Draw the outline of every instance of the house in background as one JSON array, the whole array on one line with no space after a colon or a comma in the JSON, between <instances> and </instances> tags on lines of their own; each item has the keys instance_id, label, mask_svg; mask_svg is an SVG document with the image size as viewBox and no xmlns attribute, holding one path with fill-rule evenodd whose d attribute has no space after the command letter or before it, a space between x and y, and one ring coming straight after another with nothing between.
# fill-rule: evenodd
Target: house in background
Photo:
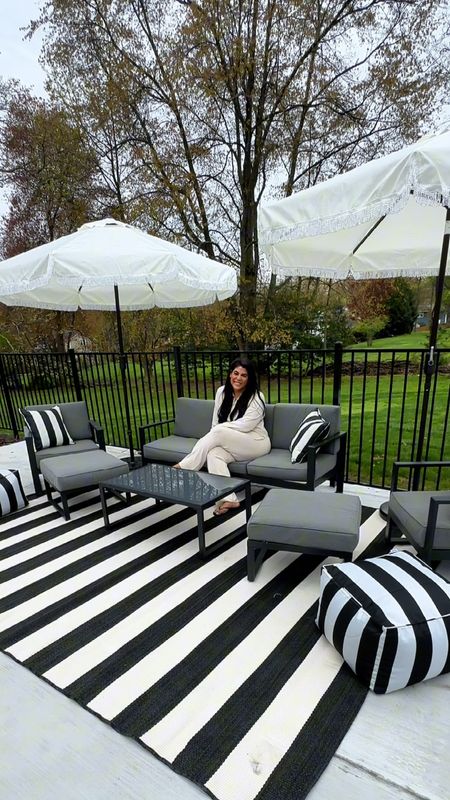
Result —
<instances>
[{"instance_id":1,"label":"house in background","mask_svg":"<svg viewBox=\"0 0 450 800\"><path fill-rule=\"evenodd\" d=\"M432 312L431 310L423 310L418 313L415 324L416 329L423 327L429 327L431 322ZM450 324L450 310L447 308L442 309L439 317L439 324L442 325Z\"/></svg>"}]
</instances>

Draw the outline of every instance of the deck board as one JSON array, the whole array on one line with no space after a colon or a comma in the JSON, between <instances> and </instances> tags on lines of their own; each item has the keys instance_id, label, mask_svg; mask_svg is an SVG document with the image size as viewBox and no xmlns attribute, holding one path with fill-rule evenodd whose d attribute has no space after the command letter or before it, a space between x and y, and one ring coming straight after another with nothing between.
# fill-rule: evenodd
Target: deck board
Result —
<instances>
[{"instance_id":1,"label":"deck board","mask_svg":"<svg viewBox=\"0 0 450 800\"><path fill-rule=\"evenodd\" d=\"M134 741L122 736L6 655L0 654L1 719L0 734L0 800L52 800L56 797L72 800L199 800L207 796L202 790L171 770ZM358 717L322 776L309 794L309 800L330 800L335 797L356 800L444 800L449 796L450 770L450 735L449 706L450 674L385 696L368 695ZM0 467L19 467L26 490L31 491L23 442L0 448ZM376 507L388 496L386 492L351 486L347 490L359 494L364 504ZM440 571L450 580L450 565L447 561Z\"/></svg>"}]
</instances>

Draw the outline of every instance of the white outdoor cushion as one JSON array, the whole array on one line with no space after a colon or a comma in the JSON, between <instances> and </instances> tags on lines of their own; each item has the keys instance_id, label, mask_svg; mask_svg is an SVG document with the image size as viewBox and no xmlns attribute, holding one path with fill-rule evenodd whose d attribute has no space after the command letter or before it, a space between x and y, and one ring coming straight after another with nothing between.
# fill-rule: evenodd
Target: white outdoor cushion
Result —
<instances>
[{"instance_id":1,"label":"white outdoor cushion","mask_svg":"<svg viewBox=\"0 0 450 800\"><path fill-rule=\"evenodd\" d=\"M306 416L300 425L290 444L291 460L292 463L300 463L306 458L308 446L319 442L325 439L328 434L330 427L330 423L323 418L318 408Z\"/></svg>"},{"instance_id":2,"label":"white outdoor cushion","mask_svg":"<svg viewBox=\"0 0 450 800\"><path fill-rule=\"evenodd\" d=\"M17 470L0 469L0 518L25 507L29 503L24 492L21 481L19 471Z\"/></svg>"},{"instance_id":3,"label":"white outdoor cushion","mask_svg":"<svg viewBox=\"0 0 450 800\"><path fill-rule=\"evenodd\" d=\"M59 446L73 444L74 442L65 425L63 419L59 406L55 406L50 409L35 410L25 409L21 410L21 413L32 434L36 451Z\"/></svg>"}]
</instances>

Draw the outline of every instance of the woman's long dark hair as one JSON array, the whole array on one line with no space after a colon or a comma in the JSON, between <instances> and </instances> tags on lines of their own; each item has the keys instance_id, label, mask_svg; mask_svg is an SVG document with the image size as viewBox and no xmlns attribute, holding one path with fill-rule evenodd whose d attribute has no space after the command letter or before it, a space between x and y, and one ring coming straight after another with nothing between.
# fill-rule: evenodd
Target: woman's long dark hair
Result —
<instances>
[{"instance_id":1,"label":"woman's long dark hair","mask_svg":"<svg viewBox=\"0 0 450 800\"><path fill-rule=\"evenodd\" d=\"M231 374L236 367L241 367L247 371L248 379L247 385L237 401L233 411L231 419L238 419L244 415L252 398L257 395L264 407L264 402L259 390L256 371L254 364L248 358L236 358L230 365L229 372L224 387L224 393L222 403L218 415L219 424L227 421L233 404L233 389L231 383Z\"/></svg>"}]
</instances>

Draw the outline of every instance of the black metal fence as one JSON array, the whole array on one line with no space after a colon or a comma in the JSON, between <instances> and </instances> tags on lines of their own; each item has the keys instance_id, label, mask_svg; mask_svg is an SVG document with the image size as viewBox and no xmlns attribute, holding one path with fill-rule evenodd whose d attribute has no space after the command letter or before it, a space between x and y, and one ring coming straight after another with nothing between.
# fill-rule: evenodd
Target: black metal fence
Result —
<instances>
[{"instance_id":1,"label":"black metal fence","mask_svg":"<svg viewBox=\"0 0 450 800\"><path fill-rule=\"evenodd\" d=\"M292 350L267 350L247 353L257 365L261 388L267 402L340 403L342 411L342 429L348 432L346 481L389 488L393 460L409 460L415 456L424 389L424 370L428 354L423 350L343 349L337 344L333 350L306 351ZM18 438L23 427L18 409L27 405L85 399L91 417L102 423L107 443L126 447L128 443L122 376L118 353L76 353L72 350L62 354L0 354L0 429L11 431ZM213 398L218 387L224 382L230 361L239 353L218 351L193 352L176 349L170 352L127 353L126 381L130 405L133 442L138 446L138 429L141 424L173 418L176 396ZM432 377L423 455L428 460L450 460L450 349L435 352L435 368Z\"/></svg>"}]
</instances>

